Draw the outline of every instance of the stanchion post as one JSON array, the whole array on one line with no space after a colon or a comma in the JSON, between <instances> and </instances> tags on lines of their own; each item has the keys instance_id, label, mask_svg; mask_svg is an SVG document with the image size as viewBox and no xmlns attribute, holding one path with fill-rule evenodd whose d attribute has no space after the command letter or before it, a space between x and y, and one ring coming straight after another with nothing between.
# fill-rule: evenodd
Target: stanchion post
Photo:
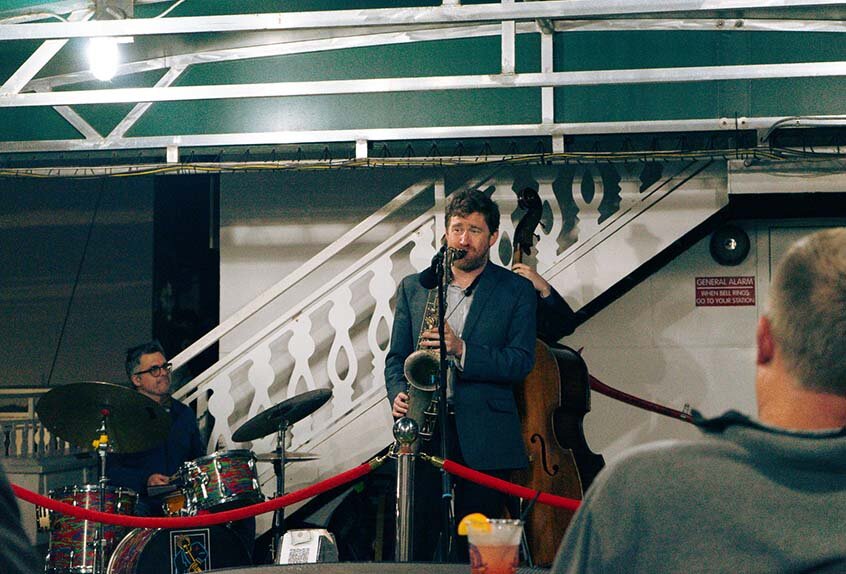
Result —
<instances>
[{"instance_id":1,"label":"stanchion post","mask_svg":"<svg viewBox=\"0 0 846 574\"><path fill-rule=\"evenodd\" d=\"M395 562L410 562L413 550L413 520L414 498L414 473L416 457L414 444L418 436L418 425L412 418L404 417L394 422L393 433L398 444L397 461L396 506L396 527Z\"/></svg>"}]
</instances>

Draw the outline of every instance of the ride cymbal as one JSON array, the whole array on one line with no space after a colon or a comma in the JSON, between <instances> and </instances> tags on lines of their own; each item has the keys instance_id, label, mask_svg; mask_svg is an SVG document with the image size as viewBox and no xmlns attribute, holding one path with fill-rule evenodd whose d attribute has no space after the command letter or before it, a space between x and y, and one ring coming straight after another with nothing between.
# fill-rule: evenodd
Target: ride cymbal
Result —
<instances>
[{"instance_id":1,"label":"ride cymbal","mask_svg":"<svg viewBox=\"0 0 846 574\"><path fill-rule=\"evenodd\" d=\"M238 428L232 436L233 441L244 442L258 439L278 431L283 422L289 426L309 415L327 402L332 395L331 389L319 389L300 394L284 401L256 415Z\"/></svg>"},{"instance_id":2,"label":"ride cymbal","mask_svg":"<svg viewBox=\"0 0 846 574\"><path fill-rule=\"evenodd\" d=\"M100 438L99 427L104 418L111 451L122 453L140 452L154 447L166 440L171 424L171 417L158 403L128 387L105 382L91 381L63 385L52 389L40 398L35 408L40 420L50 432L75 446L88 450L95 450L92 442Z\"/></svg>"}]
</instances>

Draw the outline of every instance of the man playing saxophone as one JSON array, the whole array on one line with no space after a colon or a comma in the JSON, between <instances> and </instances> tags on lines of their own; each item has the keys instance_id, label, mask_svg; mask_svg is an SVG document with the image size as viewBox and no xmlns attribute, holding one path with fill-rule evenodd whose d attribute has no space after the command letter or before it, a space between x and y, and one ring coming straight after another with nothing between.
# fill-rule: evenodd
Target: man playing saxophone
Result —
<instances>
[{"instance_id":1,"label":"man playing saxophone","mask_svg":"<svg viewBox=\"0 0 846 574\"><path fill-rule=\"evenodd\" d=\"M452 368L447 387L447 408L439 407L439 416L447 412L447 457L475 469L504 479L511 469L524 468L528 464L512 386L521 383L533 366L536 331L536 296L530 281L489 261L489 250L497 241L500 215L497 204L479 190L456 192L449 200L445 216L447 248L466 253L453 259L451 267L452 276L446 290L444 341ZM419 275L405 277L398 289L390 349L386 361L385 374L388 398L394 418L400 418L408 412L407 381L403 373L405 361L417 348L437 350L440 344L437 326L422 329L429 291L421 285ZM472 512L480 512L490 517L502 516L505 500L501 493L458 479L455 483L455 516L459 518ZM440 508L437 474L425 472L428 465L418 465L415 522L435 531ZM424 554L433 543L424 536L422 541L417 535L415 559L430 559ZM423 444L422 451L438 454L439 436L437 431L430 441ZM433 513L422 517L418 511Z\"/></svg>"}]
</instances>

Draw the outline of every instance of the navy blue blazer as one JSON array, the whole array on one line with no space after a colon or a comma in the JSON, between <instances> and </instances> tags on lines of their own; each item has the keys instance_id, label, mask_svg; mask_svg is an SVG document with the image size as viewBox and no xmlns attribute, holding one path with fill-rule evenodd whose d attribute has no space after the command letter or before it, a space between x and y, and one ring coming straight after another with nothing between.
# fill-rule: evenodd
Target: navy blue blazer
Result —
<instances>
[{"instance_id":1,"label":"navy blue blazer","mask_svg":"<svg viewBox=\"0 0 846 574\"><path fill-rule=\"evenodd\" d=\"M112 453L107 460L107 473L112 485L128 487L144 498L147 493L147 478L155 472L169 476L174 474L184 462L197 459L205 455L206 448L201 437L195 413L190 407L172 398L170 405L171 426L166 441L146 451L134 453Z\"/></svg>"},{"instance_id":2,"label":"navy blue blazer","mask_svg":"<svg viewBox=\"0 0 846 574\"><path fill-rule=\"evenodd\" d=\"M465 345L464 369L458 372L453 400L459 444L465 461L470 467L480 470L523 468L528 462L522 437L520 422L514 397L514 385L520 385L533 366L536 332L536 295L530 281L488 261L480 276L462 334ZM396 295L396 306L390 347L386 360L385 375L388 399L391 405L398 392L406 391L407 384L403 374L403 365L407 356L415 350L423 318L428 291L420 286L417 273L403 279Z\"/></svg>"}]
</instances>

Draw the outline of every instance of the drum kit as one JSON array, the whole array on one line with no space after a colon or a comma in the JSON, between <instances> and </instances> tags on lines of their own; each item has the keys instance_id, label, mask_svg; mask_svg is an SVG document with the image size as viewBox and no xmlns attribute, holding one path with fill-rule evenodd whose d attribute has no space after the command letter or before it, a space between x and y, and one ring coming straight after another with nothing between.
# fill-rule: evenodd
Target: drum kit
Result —
<instances>
[{"instance_id":1,"label":"drum kit","mask_svg":"<svg viewBox=\"0 0 846 574\"><path fill-rule=\"evenodd\" d=\"M88 509L127 515L134 515L138 496L132 489L109 485L105 462L110 453L139 453L156 447L167 439L171 422L169 414L156 402L126 387L104 382L93 381L64 385L51 390L40 399L36 407L40 420L50 432L75 446L96 452L99 459L98 484L76 485L50 490L51 499ZM45 568L46 574L138 574L165 572L194 572L208 569L250 565L250 555L237 535L226 525L181 530L137 529L130 531L125 527L97 523L39 509L39 526L51 533ZM246 442L277 433L277 447L273 452L257 455L246 449L220 451L183 463L166 487L150 488L149 495L161 495L163 513L168 516L189 516L206 512L220 512L264 501L256 469L256 462L272 462L277 480L275 497L284 494L284 467L287 462L316 460L318 456L309 452L285 452L285 433L290 426L312 413L329 400L332 392L324 389L304 393L286 400L253 417L235 431L233 441ZM274 514L272 535L277 550L283 529L284 513L280 508Z\"/></svg>"}]
</instances>

